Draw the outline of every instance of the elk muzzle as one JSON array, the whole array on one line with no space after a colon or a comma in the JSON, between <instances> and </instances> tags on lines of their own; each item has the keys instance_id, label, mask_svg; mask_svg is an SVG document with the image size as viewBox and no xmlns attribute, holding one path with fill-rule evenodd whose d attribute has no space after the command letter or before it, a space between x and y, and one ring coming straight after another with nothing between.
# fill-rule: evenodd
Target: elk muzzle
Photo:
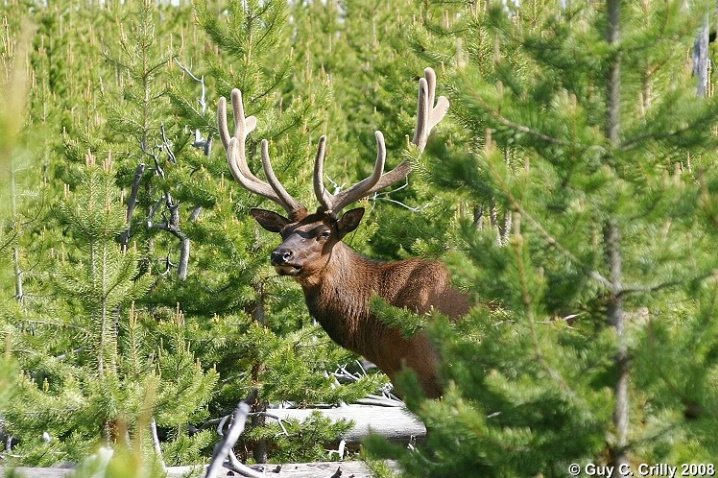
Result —
<instances>
[{"instance_id":1,"label":"elk muzzle","mask_svg":"<svg viewBox=\"0 0 718 478\"><path fill-rule=\"evenodd\" d=\"M301 271L301 267L293 263L294 257L294 253L291 248L281 245L271 252L271 263L279 275L297 275Z\"/></svg>"}]
</instances>

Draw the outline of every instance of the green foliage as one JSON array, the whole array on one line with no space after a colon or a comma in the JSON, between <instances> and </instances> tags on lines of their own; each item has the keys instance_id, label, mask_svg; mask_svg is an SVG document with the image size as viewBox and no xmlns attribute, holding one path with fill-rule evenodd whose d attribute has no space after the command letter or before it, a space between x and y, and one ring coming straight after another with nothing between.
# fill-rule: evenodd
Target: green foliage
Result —
<instances>
[{"instance_id":1,"label":"green foliage","mask_svg":"<svg viewBox=\"0 0 718 478\"><path fill-rule=\"evenodd\" d=\"M122 478L131 476L141 478L149 478L165 476L165 473L157 462L143 459L139 449L131 449L126 446L120 446L115 450L108 448L100 448L95 454L84 459L69 476L76 478L90 478L99 476L107 478Z\"/></svg>"},{"instance_id":2,"label":"green foliage","mask_svg":"<svg viewBox=\"0 0 718 478\"><path fill-rule=\"evenodd\" d=\"M4 280L0 336L9 337L20 369L15 387L21 399L0 404L0 414L9 432L21 442L13 449L14 463L45 464L80 460L102 445L115 446L126 429L133 460L151 463L146 414L150 411L161 432L163 458L168 465L204 462L217 436L204 429L208 420L227 414L251 388L259 388L258 412L269 404L290 400L303 405L352 401L378 389L387 379L378 373L338 387L332 372L357 358L333 344L309 317L299 287L275 275L266 260L277 239L261 231L248 214L248 208L266 203L229 181L223 151L216 146L216 99L234 87L242 88L248 113L258 116L258 129L248 140L250 168L259 171L258 143L268 137L275 170L288 189L307 205L314 204L309 178L317 139L331 125L344 133L331 138L334 157L353 156L350 130L336 103L330 77L319 68L296 69L297 59L309 53L308 16L298 28L286 24L318 6L280 2L207 2L173 5L150 2L83 4L62 1L28 10L22 3L9 2L0 9L7 25L0 57L4 65L26 64L34 87L27 96L14 86L12 100L27 100L27 121L17 121L15 139L33 156L26 173L14 178L13 210L6 224L12 240L2 247ZM282 457L319 457L322 443L332 443L342 428L317 421L294 427L290 437L277 438L256 423L245 446ZM37 24L26 53L21 47L21 15ZM377 228L376 221L347 239L361 250ZM331 4L322 16L329 29L342 27ZM334 162L332 172L355 167L355 161ZM22 298L9 288L15 282L26 288ZM368 160L358 168L364 173L371 166ZM52 437L48 444L40 438L45 431ZM357 181L353 173L341 181ZM360 87L350 94L365 96ZM309 446L310 436L322 438Z\"/></svg>"},{"instance_id":3,"label":"green foliage","mask_svg":"<svg viewBox=\"0 0 718 478\"><path fill-rule=\"evenodd\" d=\"M370 305L372 313L381 318L382 322L388 326L401 330L405 337L410 337L417 333L423 326L423 321L415 314L407 310L391 306L381 298L376 296L372 298Z\"/></svg>"},{"instance_id":4,"label":"green foliage","mask_svg":"<svg viewBox=\"0 0 718 478\"><path fill-rule=\"evenodd\" d=\"M352 424L346 420L342 420L335 423L330 419L324 418L317 410L303 421L293 420L261 428L255 428L245 439L254 440L264 439L273 441L274 450L273 454L280 463L290 463L320 461L330 461L327 449L324 447L335 445L339 436L350 429Z\"/></svg>"},{"instance_id":5,"label":"green foliage","mask_svg":"<svg viewBox=\"0 0 718 478\"><path fill-rule=\"evenodd\" d=\"M145 293L150 284L149 277L138 277L138 259L132 252L122 252L114 239L124 228L124 210L119 201L120 192L114 184L114 174L109 161L100 167L90 162L82 185L58 209L59 222L65 226L66 251L49 275L45 290L52 309L30 307L28 316L18 323L19 332L14 337L23 373L18 385L18 399L2 408L8 431L22 441L16 450L26 463L51 464L59 459L78 460L94 447L101 436L108 442L117 439L120 428L127 428L138 439L149 432L141 429L137 420L148 408L153 410L160 426L178 426L186 424L189 418L203 418L201 411L211 396L217 378L215 372L203 370L187 346L188 341L184 333L181 314L177 314L171 324L155 323L155 318L135 312L131 302ZM50 433L49 450L38 442L43 433ZM58 334L66 330L71 334Z\"/></svg>"},{"instance_id":6,"label":"green foliage","mask_svg":"<svg viewBox=\"0 0 718 478\"><path fill-rule=\"evenodd\" d=\"M6 404L11 402L16 392L15 387L15 382L18 371L17 368L17 364L11 359L11 350L9 345L10 340L8 336L7 340L8 344L5 345L4 352L0 361L0 404Z\"/></svg>"},{"instance_id":7,"label":"green foliage","mask_svg":"<svg viewBox=\"0 0 718 478\"><path fill-rule=\"evenodd\" d=\"M153 417L161 431L163 459L168 465L203 462L216 438L207 423L230 412L254 387L260 395L243 441L248 459L308 460L321 458L347 424L332 425L318 418L284 426L258 419L269 404L291 401L299 405L347 402L376 390L385 379L380 373L338 387L332 372L357 358L333 344L307 313L301 290L290 280L276 276L266 259L278 240L253 222L249 207L275 207L231 182L216 130L215 104L237 86L259 125L246 141L249 167L261 177L258 141L267 137L275 171L287 189L310 209L314 203L310 179L317 140L327 134L326 186L337 191L368 175L376 155L373 131L385 132L389 169L407 158L416 166L407 184L367 199L364 225L344 241L374 258L437 257L447 261L457 285L478 304L464 320L450 324L436 314L419 318L375 300L372 310L410 335L421 328L434 336L444 358L445 398L424 401L411 373L399 378L409 407L428 424L430 435L415 454L372 437L366 445L377 456L399 458L402 473L412 476L563 475L569 462L602 462L621 446L614 415L617 381L626 367L615 359L624 345L630 358L628 456L633 460L674 463L707 460L718 452L714 436L717 415L715 302L716 178L716 97L696 98L694 79L685 64L704 5L681 2L622 2L620 45L607 44L605 4L562 5L542 0L507 4L402 0L366 2L211 1L174 5L147 1L76 4L65 0L28 9L25 1L4 3L0 60L7 93L1 100L0 166L12 166L1 182L7 210L2 209L0 331L5 362L0 364L0 414L5 428L20 440L13 463L42 464L82 460L103 445L116 447L113 460L102 462L102 452L82 464L77 475L152 476L156 470L148 427ZM414 122L416 79L426 65L438 70L438 92L450 96L452 117L444 120L421 156L405 146ZM621 58L619 135L611 137L609 71ZM620 274L613 267L607 230L620 231ZM621 332L610 325L619 308L627 324ZM22 29L26 17L37 29Z\"/></svg>"},{"instance_id":8,"label":"green foliage","mask_svg":"<svg viewBox=\"0 0 718 478\"><path fill-rule=\"evenodd\" d=\"M423 448L412 454L376 439L366 443L375 456L399 458L405 476L564 476L570 463L615 464L623 452L631 463L701 462L715 455L716 439L705 432L716 425L716 380L714 316L716 222L703 219L714 212L715 124L718 113L716 97L697 98L694 79L685 67L685 54L692 46L703 5L686 14L679 1L659 4L621 4L620 47L606 43L606 5L559 6L539 0L513 8L464 9L451 30L468 50L451 56L450 87L453 113L463 130L453 133L471 146L468 151L440 150L426 162L436 188L458 193L459 213L452 242L456 248L448 257L456 282L472 293L480 305L456 325L440 321L427 324L444 357L445 396L439 401L426 401L406 376L407 405L426 422L429 434ZM616 124L607 114L612 101L609 71L620 53L620 118ZM627 429L617 422L623 397L616 384L628 375ZM610 231L621 231L618 241L609 238ZM618 138L609 135L612 125L618 128Z\"/></svg>"}]
</instances>

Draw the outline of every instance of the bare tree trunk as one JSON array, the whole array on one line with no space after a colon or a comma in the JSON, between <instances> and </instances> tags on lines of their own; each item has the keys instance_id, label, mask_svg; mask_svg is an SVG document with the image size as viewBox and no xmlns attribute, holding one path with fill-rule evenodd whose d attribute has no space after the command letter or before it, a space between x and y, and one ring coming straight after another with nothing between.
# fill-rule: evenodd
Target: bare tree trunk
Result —
<instances>
[{"instance_id":1,"label":"bare tree trunk","mask_svg":"<svg viewBox=\"0 0 718 478\"><path fill-rule=\"evenodd\" d=\"M616 329L617 343L617 349L616 359L619 373L615 386L615 406L613 414L613 422L615 427L616 439L611 448L612 465L614 469L613 477L624 476L620 471L622 465L629 464L628 457L629 403L629 388L630 369L625 332L625 318L622 290L622 261L620 245L621 241L620 230L613 220L609 220L605 226L604 237L606 256L610 271L609 279L612 286L607 309L608 323Z\"/></svg>"},{"instance_id":2,"label":"bare tree trunk","mask_svg":"<svg viewBox=\"0 0 718 478\"><path fill-rule=\"evenodd\" d=\"M13 267L15 283L15 299L24 307L24 302L23 273L21 268L20 261L19 247L16 245L12 248L13 258ZM15 174L15 169L11 163L10 169L11 191L11 204L13 221L16 221L17 215L17 196Z\"/></svg>"},{"instance_id":3,"label":"bare tree trunk","mask_svg":"<svg viewBox=\"0 0 718 478\"><path fill-rule=\"evenodd\" d=\"M709 44L709 16L707 12L704 16L703 24L697 35L693 50L693 71L697 81L697 96L704 97L707 95L708 83L708 74L709 60L708 56Z\"/></svg>"},{"instance_id":4,"label":"bare tree trunk","mask_svg":"<svg viewBox=\"0 0 718 478\"><path fill-rule=\"evenodd\" d=\"M139 163L136 169L127 206L126 225L126 229L121 236L121 249L124 254L127 250L127 249L131 235L131 225L135 207L137 203L137 198L141 181L146 167L145 163Z\"/></svg>"},{"instance_id":5,"label":"bare tree trunk","mask_svg":"<svg viewBox=\"0 0 718 478\"><path fill-rule=\"evenodd\" d=\"M259 399L252 405L252 411L253 415L251 419L252 428L260 427L264 427L266 423L266 418L265 413L267 410L267 401ZM256 441L253 448L253 457L256 463L265 464L268 460L268 448L266 439L261 439ZM257 373L263 372L265 368L264 364L259 364L255 367ZM254 369L252 373L256 373Z\"/></svg>"},{"instance_id":6,"label":"bare tree trunk","mask_svg":"<svg viewBox=\"0 0 718 478\"><path fill-rule=\"evenodd\" d=\"M613 416L616 439L611 445L611 465L614 467L612 477L624 476L622 471L628 470L628 464L629 394L628 388L630 373L625 332L625 318L622 290L622 269L621 236L619 227L615 220L609 219L604 226L604 236L605 256L609 270L610 292L607 316L609 325L615 328L617 339L617 352L616 359L619 373L615 387L615 406ZM607 135L614 150L620 146L621 74L621 63L620 52L616 52L609 69L608 78ZM612 46L616 46L620 41L620 0L607 0L608 24L606 41Z\"/></svg>"},{"instance_id":7,"label":"bare tree trunk","mask_svg":"<svg viewBox=\"0 0 718 478\"><path fill-rule=\"evenodd\" d=\"M265 298L264 283L260 281L256 287L257 298L255 303L255 307L252 315L256 323L264 327L265 323L265 310L264 306ZM265 400L257 399L252 405L252 409L253 415L251 419L252 427L264 427L266 422L265 414L268 404ZM268 453L267 440L261 439L254 443L253 452L253 457L256 463L267 463L268 457ZM252 381L257 382L266 369L266 365L262 362L255 364L252 370Z\"/></svg>"},{"instance_id":8,"label":"bare tree trunk","mask_svg":"<svg viewBox=\"0 0 718 478\"><path fill-rule=\"evenodd\" d=\"M621 62L620 53L616 52L615 56L609 69L608 80L607 128L607 134L612 146L617 146L619 142L621 81L620 80ZM608 20L607 41L610 45L614 46L620 42L620 0L608 0L607 4L608 12Z\"/></svg>"},{"instance_id":9,"label":"bare tree trunk","mask_svg":"<svg viewBox=\"0 0 718 478\"><path fill-rule=\"evenodd\" d=\"M24 306L25 301L24 300L23 277L23 273L20 264L19 249L16 245L13 249L13 265L15 280L15 298L20 304Z\"/></svg>"},{"instance_id":10,"label":"bare tree trunk","mask_svg":"<svg viewBox=\"0 0 718 478\"><path fill-rule=\"evenodd\" d=\"M187 279L188 271L188 266L190 255L191 240L185 234L180 243L180 257L178 267L178 278L183 281Z\"/></svg>"},{"instance_id":11,"label":"bare tree trunk","mask_svg":"<svg viewBox=\"0 0 718 478\"><path fill-rule=\"evenodd\" d=\"M484 210L483 205L475 205L473 208L473 223L474 227L478 230L483 230L483 214Z\"/></svg>"}]
</instances>

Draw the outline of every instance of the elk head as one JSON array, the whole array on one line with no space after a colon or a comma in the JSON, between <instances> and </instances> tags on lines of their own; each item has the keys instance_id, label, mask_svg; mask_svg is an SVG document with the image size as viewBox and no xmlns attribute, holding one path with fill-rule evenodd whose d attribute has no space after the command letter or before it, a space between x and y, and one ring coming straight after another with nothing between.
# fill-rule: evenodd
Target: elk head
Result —
<instances>
[{"instance_id":1,"label":"elk head","mask_svg":"<svg viewBox=\"0 0 718 478\"><path fill-rule=\"evenodd\" d=\"M220 136L226 151L230 170L236 181L249 191L276 202L287 212L286 217L275 212L263 209L252 209L251 214L263 228L281 235L284 242L271 253L271 262L279 274L292 276L301 282L305 282L319 273L328 263L333 248L349 233L357 228L364 214L364 208L351 209L340 217L339 213L347 206L407 177L411 170L411 165L406 159L388 173L383 172L386 159L386 149L383 134L379 131L375 132L377 155L373 172L370 176L347 189L332 195L325 189L323 181L323 169L326 146L326 136L320 138L314 166L313 183L315 194L320 204L316 213L308 214L307 209L288 193L276 177L272 168L267 140L263 139L260 146L262 164L267 182L258 179L249 169L246 156L246 137L256 126L255 116L245 117L240 89L233 89L231 96L234 118L234 135L230 136L227 124L226 99L220 98L218 106L218 124ZM419 84L417 121L413 141L420 151L424 149L431 129L443 118L449 108L449 102L444 96L439 97L434 106L436 79L435 72L430 68L426 68Z\"/></svg>"},{"instance_id":2,"label":"elk head","mask_svg":"<svg viewBox=\"0 0 718 478\"><path fill-rule=\"evenodd\" d=\"M305 216L301 219L294 221L274 212L257 208L250 210L253 216L262 227L270 231L280 233L283 243L271 252L271 262L278 274L293 276L299 280L303 278L316 276L326 265L331 255L332 250L339 241L358 226L364 213L364 208L353 209L347 212L338 219L322 211Z\"/></svg>"}]
</instances>

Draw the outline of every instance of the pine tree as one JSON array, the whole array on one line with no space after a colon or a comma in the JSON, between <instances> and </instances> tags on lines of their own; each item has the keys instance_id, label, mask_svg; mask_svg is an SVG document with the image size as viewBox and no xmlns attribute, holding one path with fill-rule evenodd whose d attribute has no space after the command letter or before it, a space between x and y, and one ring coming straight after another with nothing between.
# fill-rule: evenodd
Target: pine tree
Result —
<instances>
[{"instance_id":1,"label":"pine tree","mask_svg":"<svg viewBox=\"0 0 718 478\"><path fill-rule=\"evenodd\" d=\"M310 198L311 161L328 97L326 78L290 69L291 31L284 26L290 10L299 6L282 2L232 2L227 16L219 3L208 2L194 10L185 3L173 7L152 2L87 4L60 1L30 12L38 25L29 64L35 86L30 95L30 118L23 132L36 147L41 167L32 172L46 187L33 205L40 219L19 237L29 264L26 280L28 316L20 316L13 310L2 315L2 327L10 328L23 376L20 393L39 408L70 393L81 403L82 412L61 424L52 413L34 419L19 407L9 411L13 434L23 441L17 451L26 463L47 463L63 459L78 459L91 450L92 439L115 437L117 422L127 424L132 444L146 443L146 423L137 408L152 397L154 419L167 438L162 444L166 464L200 461L212 438L208 419L224 415L257 386L264 405L290 400L299 404L348 402L378 388L382 378L367 377L354 384L339 386L333 374L339 364L353 363L355 356L335 346L308 316L298 287L274 274L266 261L275 239L260 232L246 211L258 201L228 180L224 152L211 148L216 126L216 97L239 85L251 101L250 112L259 116L260 128L250 139L255 170L258 139L269 137L276 169L300 198ZM279 435L280 426L257 427L247 433L247 449L258 448L257 459L262 460L261 440L274 439L279 457L317 457L322 443L333 441L346 424L330 425L316 418L307 424L288 424L289 436ZM110 159L113 167L101 173L102 188L111 197L113 234L106 233L96 245L68 239L91 227L82 225L89 177L86 157ZM105 263L107 272L124 270L117 283L126 291L120 302L103 306L102 291L88 286ZM94 246L109 258L88 271ZM316 441L310 448L300 439L306 426ZM45 430L52 436L52 454L38 436ZM99 387L84 387L95 376L103 377ZM210 381L220 376L209 402ZM363 242L371 230L355 239ZM184 395L176 392L191 383ZM205 29L195 28L195 17Z\"/></svg>"},{"instance_id":2,"label":"pine tree","mask_svg":"<svg viewBox=\"0 0 718 478\"><path fill-rule=\"evenodd\" d=\"M39 303L15 326L24 332L13 338L23 372L18 389L18 399L3 410L9 432L21 440L15 452L28 463L53 464L59 459L78 460L93 450L99 435L108 443L125 439L124 432L134 440L142 440L149 447L149 429L139 429L137 420L145 409L152 410L160 426L183 429L188 420L201 418L203 408L209 399L217 376L203 369L189 350L182 317L179 313L167 321L156 322L153 317L144 317L130 306L149 286L149 278L137 279L139 262L135 251L122 251L116 239L125 227L124 215L110 160L100 166L89 156L84 184L55 211L65 226L66 243L56 249L57 265L49 274L43 303ZM43 433L49 434L50 440L46 447L38 444ZM206 433L202 445L207 446Z\"/></svg>"},{"instance_id":3,"label":"pine tree","mask_svg":"<svg viewBox=\"0 0 718 478\"><path fill-rule=\"evenodd\" d=\"M231 216L221 218L222 234L231 234L232 242L227 242L230 262L226 266L223 257L215 255L213 267L221 267L239 274L237 285L230 289L241 306L245 321L235 351L242 354L234 360L249 368L246 378L253 386L259 386L260 403L254 406L260 414L252 422L253 427L264 426L263 412L268 403L286 400L302 403L337 402L357 398L378 387L378 382L367 378L349 386L337 387L331 374L338 364L351 362L351 354L338 350L310 320L299 288L275 275L266 261L276 239L262 232L248 213L250 206L265 206L260 199L232 183L220 191L226 201L227 195L233 204L226 210ZM249 137L250 167L258 171L258 139L269 138L273 166L285 186L304 202L311 203L311 170L316 144L321 133L317 129L320 117L319 112L327 99L320 88L323 82L311 82L311 78L324 79L310 72L291 72L290 32L286 26L290 6L282 2L251 2L229 2L229 15L218 17L213 5L200 9L200 22L218 49L219 57L210 66L208 73L216 83L220 94L227 97L232 86L241 88L248 114L258 116L258 130ZM256 461L266 461L266 448L261 439L254 447L253 456ZM226 176L227 168L223 151L219 151L217 167ZM247 434L248 438L269 436L267 432L255 429ZM325 438L318 436L318 441L326 441L334 430ZM235 375L236 370L222 368ZM238 396L230 395L235 404ZM210 214L216 215L221 211L217 209Z\"/></svg>"},{"instance_id":4,"label":"pine tree","mask_svg":"<svg viewBox=\"0 0 718 478\"><path fill-rule=\"evenodd\" d=\"M479 304L466 319L454 325L439 320L431 326L445 358L446 393L442 401L425 401L415 392L406 402L426 423L430 433L422 450L409 454L374 441L374 452L399 457L407 476L565 476L570 464L614 466L614 476L637 471L637 463L708 463L716 452L715 436L705 432L716 425L715 254L715 126L718 104L714 98L696 96L696 81L684 61L709 5L674 2L636 4L609 0L605 3L579 5L540 1L511 6L467 6L454 24L464 28L465 59L455 58L450 87L453 112L471 147L469 151L435 150L442 155L426 160L437 185L454 189L464 212L457 224L456 250L449 255L456 279L475 295ZM507 222L494 220L507 213Z\"/></svg>"},{"instance_id":5,"label":"pine tree","mask_svg":"<svg viewBox=\"0 0 718 478\"><path fill-rule=\"evenodd\" d=\"M29 217L23 216L22 199L24 187L31 187L23 173L27 168L29 151L23 137L22 124L27 115L28 70L24 67L30 48L30 25L22 20L21 15L4 17L3 28L4 34L0 44L0 83L3 92L0 96L0 182L0 195L3 205L0 209L0 275L3 285L0 289L0 316L10 313L23 314L25 265L22 261L22 245L20 239L26 230L25 224L31 222ZM5 418L2 411L16 399L17 364L12 355L12 339L16 332L14 326L0 319L0 432L0 450L4 449L10 439Z\"/></svg>"}]
</instances>

